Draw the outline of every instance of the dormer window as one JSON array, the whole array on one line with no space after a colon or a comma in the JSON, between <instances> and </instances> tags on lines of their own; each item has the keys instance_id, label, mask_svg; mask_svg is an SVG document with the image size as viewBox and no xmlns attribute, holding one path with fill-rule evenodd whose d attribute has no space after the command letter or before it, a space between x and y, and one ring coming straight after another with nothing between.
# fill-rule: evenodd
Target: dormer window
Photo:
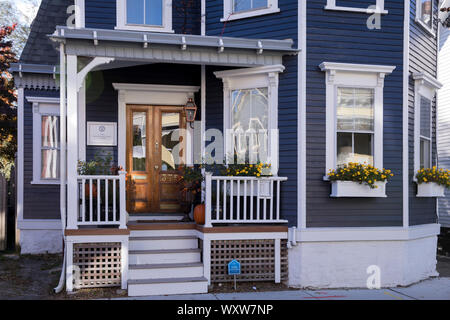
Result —
<instances>
[{"instance_id":1,"label":"dormer window","mask_svg":"<svg viewBox=\"0 0 450 320\"><path fill-rule=\"evenodd\" d=\"M141 31L160 32L173 32L172 27L172 0L117 0L117 24L116 29Z\"/></svg>"}]
</instances>

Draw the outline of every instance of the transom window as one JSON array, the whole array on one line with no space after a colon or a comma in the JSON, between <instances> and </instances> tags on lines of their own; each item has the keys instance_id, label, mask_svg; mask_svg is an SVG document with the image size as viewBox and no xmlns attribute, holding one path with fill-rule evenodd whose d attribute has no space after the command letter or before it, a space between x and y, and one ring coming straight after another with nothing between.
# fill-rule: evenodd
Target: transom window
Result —
<instances>
[{"instance_id":1,"label":"transom window","mask_svg":"<svg viewBox=\"0 0 450 320\"><path fill-rule=\"evenodd\" d=\"M127 4L126 8L127 12L127 24L138 25L162 26L163 22L163 0L127 0Z\"/></svg>"},{"instance_id":2,"label":"transom window","mask_svg":"<svg viewBox=\"0 0 450 320\"><path fill-rule=\"evenodd\" d=\"M420 168L431 168L431 147L432 143L431 122L431 107L432 101L422 96L420 96Z\"/></svg>"},{"instance_id":3,"label":"transom window","mask_svg":"<svg viewBox=\"0 0 450 320\"><path fill-rule=\"evenodd\" d=\"M264 8L268 7L268 0L233 0L233 12L238 12L256 9Z\"/></svg>"},{"instance_id":4,"label":"transom window","mask_svg":"<svg viewBox=\"0 0 450 320\"><path fill-rule=\"evenodd\" d=\"M268 142L268 88L255 88L249 89L233 90L231 94L231 113L232 111L231 119L232 121L231 126L233 137L234 153L240 162L246 161L250 163L256 163L259 161L263 163L267 162Z\"/></svg>"},{"instance_id":5,"label":"transom window","mask_svg":"<svg viewBox=\"0 0 450 320\"><path fill-rule=\"evenodd\" d=\"M355 162L373 164L374 119L374 90L362 88L343 88L341 87L337 89L337 122L336 126L337 132L337 166L351 162Z\"/></svg>"}]
</instances>

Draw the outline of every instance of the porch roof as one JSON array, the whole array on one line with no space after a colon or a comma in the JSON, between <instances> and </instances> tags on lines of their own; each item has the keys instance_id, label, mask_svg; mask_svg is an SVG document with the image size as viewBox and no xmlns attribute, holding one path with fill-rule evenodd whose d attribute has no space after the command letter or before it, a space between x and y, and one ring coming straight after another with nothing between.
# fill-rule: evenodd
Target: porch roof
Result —
<instances>
[{"instance_id":1,"label":"porch roof","mask_svg":"<svg viewBox=\"0 0 450 320\"><path fill-rule=\"evenodd\" d=\"M281 64L283 55L297 54L298 50L293 48L294 40L253 39L210 36L191 35L128 31L118 30L88 29L76 29L64 27L57 27L54 33L49 37L54 41L66 43L66 54L91 57L109 57L118 60L170 63L206 64L215 65L238 66L257 66Z\"/></svg>"}]
</instances>

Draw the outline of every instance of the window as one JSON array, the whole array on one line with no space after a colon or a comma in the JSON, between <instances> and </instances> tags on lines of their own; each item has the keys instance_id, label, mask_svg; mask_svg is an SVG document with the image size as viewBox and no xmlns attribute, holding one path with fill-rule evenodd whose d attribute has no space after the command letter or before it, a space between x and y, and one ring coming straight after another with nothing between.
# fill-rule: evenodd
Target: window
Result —
<instances>
[{"instance_id":1,"label":"window","mask_svg":"<svg viewBox=\"0 0 450 320\"><path fill-rule=\"evenodd\" d=\"M33 177L32 184L55 184L59 183L60 175L60 129L59 102L59 98L33 97L27 97L27 100L33 104Z\"/></svg>"},{"instance_id":2,"label":"window","mask_svg":"<svg viewBox=\"0 0 450 320\"><path fill-rule=\"evenodd\" d=\"M278 0L224 0L224 15L221 20L222 22L252 17L262 15L276 13L280 11L278 7Z\"/></svg>"},{"instance_id":3,"label":"window","mask_svg":"<svg viewBox=\"0 0 450 320\"><path fill-rule=\"evenodd\" d=\"M337 88L337 95L337 166L352 162L367 163L373 165L373 151L374 129L374 90L361 88Z\"/></svg>"},{"instance_id":4,"label":"window","mask_svg":"<svg viewBox=\"0 0 450 320\"><path fill-rule=\"evenodd\" d=\"M429 33L434 36L433 25L433 0L417 0L416 3L416 19L415 17L416 22L420 25Z\"/></svg>"},{"instance_id":5,"label":"window","mask_svg":"<svg viewBox=\"0 0 450 320\"><path fill-rule=\"evenodd\" d=\"M319 67L326 72L326 139L325 180L329 170L350 162L367 163L383 169L383 94L384 78L394 70L395 66L348 64L344 63L324 62Z\"/></svg>"},{"instance_id":6,"label":"window","mask_svg":"<svg viewBox=\"0 0 450 320\"><path fill-rule=\"evenodd\" d=\"M117 0L117 24L116 29L120 29L141 31L162 32L173 32L172 27L172 0Z\"/></svg>"},{"instance_id":7,"label":"window","mask_svg":"<svg viewBox=\"0 0 450 320\"><path fill-rule=\"evenodd\" d=\"M327 4L325 7L326 10L344 11L366 13L373 13L376 7L376 11L382 14L386 14L389 12L384 9L384 0L368 0L364 1L350 0L327 0Z\"/></svg>"},{"instance_id":8,"label":"window","mask_svg":"<svg viewBox=\"0 0 450 320\"><path fill-rule=\"evenodd\" d=\"M216 77L223 79L224 95L224 106L225 156L235 155L239 162L249 161L251 163L261 162L271 164L272 174L276 175L278 171L278 74L284 70L282 64L264 67L248 68L215 72Z\"/></svg>"},{"instance_id":9,"label":"window","mask_svg":"<svg viewBox=\"0 0 450 320\"><path fill-rule=\"evenodd\" d=\"M432 151L433 140L432 129L433 106L432 102L434 98L436 90L443 86L442 84L432 77L423 73L413 73L415 96L414 111L414 169L416 173L421 168L429 168L433 166Z\"/></svg>"}]
</instances>

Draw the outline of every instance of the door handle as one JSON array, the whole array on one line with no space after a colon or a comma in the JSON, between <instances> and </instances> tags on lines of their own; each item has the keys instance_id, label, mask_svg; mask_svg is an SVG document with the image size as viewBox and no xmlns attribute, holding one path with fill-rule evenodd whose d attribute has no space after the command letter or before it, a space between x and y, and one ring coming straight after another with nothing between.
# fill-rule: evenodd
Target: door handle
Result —
<instances>
[{"instance_id":1,"label":"door handle","mask_svg":"<svg viewBox=\"0 0 450 320\"><path fill-rule=\"evenodd\" d=\"M154 166L155 170L158 170L160 168L158 167L160 166L156 165Z\"/></svg>"}]
</instances>

